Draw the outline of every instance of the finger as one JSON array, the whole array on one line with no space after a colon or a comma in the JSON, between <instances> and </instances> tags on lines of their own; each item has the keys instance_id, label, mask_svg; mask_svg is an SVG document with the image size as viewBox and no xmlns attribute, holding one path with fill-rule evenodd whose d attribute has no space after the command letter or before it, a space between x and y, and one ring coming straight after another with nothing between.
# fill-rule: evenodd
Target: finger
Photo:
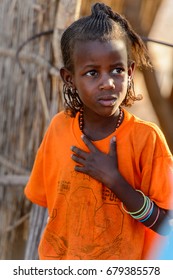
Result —
<instances>
[{"instance_id":1,"label":"finger","mask_svg":"<svg viewBox=\"0 0 173 280\"><path fill-rule=\"evenodd\" d=\"M97 149L93 143L88 139L89 138L84 135L81 136L81 137L83 141L88 148L91 152L95 152Z\"/></svg>"},{"instance_id":2,"label":"finger","mask_svg":"<svg viewBox=\"0 0 173 280\"><path fill-rule=\"evenodd\" d=\"M75 162L80 164L83 165L84 165L85 161L83 158L79 157L74 154L72 154L71 157Z\"/></svg>"},{"instance_id":3,"label":"finger","mask_svg":"<svg viewBox=\"0 0 173 280\"><path fill-rule=\"evenodd\" d=\"M87 174L87 173L84 167L82 166L80 166L76 165L74 169L75 171Z\"/></svg>"},{"instance_id":4,"label":"finger","mask_svg":"<svg viewBox=\"0 0 173 280\"><path fill-rule=\"evenodd\" d=\"M109 155L112 156L116 156L116 138L114 135L111 139L110 144Z\"/></svg>"},{"instance_id":5,"label":"finger","mask_svg":"<svg viewBox=\"0 0 173 280\"><path fill-rule=\"evenodd\" d=\"M88 154L88 153L84 151L79 148L78 148L75 146L71 146L70 150L71 148L71 152L72 151L77 155L82 158L85 159L86 159L86 158Z\"/></svg>"}]
</instances>

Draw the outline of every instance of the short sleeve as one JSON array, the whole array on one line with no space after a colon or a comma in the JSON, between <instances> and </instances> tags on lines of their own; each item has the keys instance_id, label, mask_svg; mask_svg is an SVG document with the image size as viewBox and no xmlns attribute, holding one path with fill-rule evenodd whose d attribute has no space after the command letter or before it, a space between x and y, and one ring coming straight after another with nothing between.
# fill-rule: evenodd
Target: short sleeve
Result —
<instances>
[{"instance_id":1,"label":"short sleeve","mask_svg":"<svg viewBox=\"0 0 173 280\"><path fill-rule=\"evenodd\" d=\"M45 187L44 180L44 149L47 133L44 137L42 142L37 152L36 156L32 170L29 180L24 190L26 197L34 203L44 207L47 207L47 203Z\"/></svg>"},{"instance_id":2,"label":"short sleeve","mask_svg":"<svg viewBox=\"0 0 173 280\"><path fill-rule=\"evenodd\" d=\"M173 203L172 205L173 197L173 158L165 139L164 135L159 128L155 127L156 128L151 130L149 135L148 140L145 151L145 157L143 158L143 162L145 167L144 172L144 176L145 180L143 182L143 188L147 188L146 192L150 198L152 200L160 207L166 209L173 209Z\"/></svg>"},{"instance_id":3,"label":"short sleeve","mask_svg":"<svg viewBox=\"0 0 173 280\"><path fill-rule=\"evenodd\" d=\"M151 183L149 191L149 195L150 197L159 207L172 210L173 208L173 161L171 156L166 156L168 157L161 157L157 158L153 161L153 165L151 179Z\"/></svg>"}]
</instances>

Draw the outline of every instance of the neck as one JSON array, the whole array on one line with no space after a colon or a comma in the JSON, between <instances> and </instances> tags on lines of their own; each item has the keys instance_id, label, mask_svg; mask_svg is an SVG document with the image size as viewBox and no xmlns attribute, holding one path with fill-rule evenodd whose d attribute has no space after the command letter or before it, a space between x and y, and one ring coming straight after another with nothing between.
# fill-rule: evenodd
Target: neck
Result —
<instances>
[{"instance_id":1,"label":"neck","mask_svg":"<svg viewBox=\"0 0 173 280\"><path fill-rule=\"evenodd\" d=\"M109 117L102 117L97 115L90 117L92 116L85 111L84 112L80 112L80 119L79 117L80 127L81 131L92 140L94 141L103 139L110 135L111 134L119 127L123 120L123 113L121 109L118 109L117 112Z\"/></svg>"}]
</instances>

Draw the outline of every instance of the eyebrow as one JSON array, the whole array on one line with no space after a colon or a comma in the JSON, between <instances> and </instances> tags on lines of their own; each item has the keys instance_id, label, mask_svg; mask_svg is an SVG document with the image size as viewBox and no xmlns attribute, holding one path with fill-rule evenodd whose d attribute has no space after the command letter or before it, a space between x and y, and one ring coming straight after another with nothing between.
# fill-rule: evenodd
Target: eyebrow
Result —
<instances>
[{"instance_id":1,"label":"eyebrow","mask_svg":"<svg viewBox=\"0 0 173 280\"><path fill-rule=\"evenodd\" d=\"M96 68L100 67L100 65L94 64L88 64L89 65L85 65L83 68L83 69L92 68Z\"/></svg>"},{"instance_id":2,"label":"eyebrow","mask_svg":"<svg viewBox=\"0 0 173 280\"><path fill-rule=\"evenodd\" d=\"M101 66L98 64L87 64L89 65L85 65L85 66L81 68L84 70L95 68L99 68ZM119 66L124 66L124 63L122 62L116 62L118 63L114 63L108 66L110 66L110 68L111 68Z\"/></svg>"}]
</instances>

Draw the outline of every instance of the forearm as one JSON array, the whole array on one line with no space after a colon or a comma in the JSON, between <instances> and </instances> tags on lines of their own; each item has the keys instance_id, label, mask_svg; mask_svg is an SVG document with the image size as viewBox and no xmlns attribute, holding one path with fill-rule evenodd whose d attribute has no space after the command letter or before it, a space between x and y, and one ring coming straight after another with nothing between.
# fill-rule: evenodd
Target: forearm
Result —
<instances>
[{"instance_id":1,"label":"forearm","mask_svg":"<svg viewBox=\"0 0 173 280\"><path fill-rule=\"evenodd\" d=\"M118 171L115 175L114 183L110 184L109 187L113 193L115 193L117 197L121 200L122 204L122 208L124 208L124 211L128 212L132 217L151 229L156 232L164 235L168 233L169 233L170 228L168 220L168 216L167 211L159 207L153 202L147 198L148 200L147 202L144 194L140 192L135 190L121 175ZM160 225L165 224L164 228ZM145 203L146 201L146 205L144 205ZM132 214L135 213L134 215Z\"/></svg>"}]
</instances>

